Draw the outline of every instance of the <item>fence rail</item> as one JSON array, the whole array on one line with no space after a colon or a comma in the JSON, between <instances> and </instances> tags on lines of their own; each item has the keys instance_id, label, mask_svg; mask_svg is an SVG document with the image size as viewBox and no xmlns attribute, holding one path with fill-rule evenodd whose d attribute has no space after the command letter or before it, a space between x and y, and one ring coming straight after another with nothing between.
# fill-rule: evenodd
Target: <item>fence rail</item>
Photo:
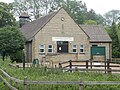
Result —
<instances>
[{"instance_id":1,"label":"fence rail","mask_svg":"<svg viewBox=\"0 0 120 90\"><path fill-rule=\"evenodd\" d=\"M2 71L2 75L1 75L0 76L0 77L6 84L11 90L18 90L16 87L17 87L17 84L15 88L14 86L13 88L12 84L7 82L3 77L4 76L1 76L3 75L10 79L11 80L17 83L18 84L22 84L23 86L23 90L27 90L27 85L31 85L35 84L36 85L41 84L56 85L64 85L68 84L73 85L78 85L79 86L79 90L83 90L83 86L86 85L120 85L120 82L118 81L84 81L80 80L76 81L32 81L27 79L27 77L24 78L24 80L20 80L16 78L12 77L5 72L4 70L0 69L1 73ZM73 68L68 69L67 67L66 70L72 70ZM95 69L87 69L88 71L92 70L91 71ZM106 71L109 71L109 69L106 69ZM79 69L82 70L87 70L85 69ZM101 68L101 72L102 71L104 71L104 69L102 70ZM96 69L96 70L100 70L100 69ZM75 71L75 68L74 69Z\"/></svg>"},{"instance_id":2,"label":"fence rail","mask_svg":"<svg viewBox=\"0 0 120 90\"><path fill-rule=\"evenodd\" d=\"M8 87L12 90L18 90L18 89L9 84L0 74L0 77Z\"/></svg>"},{"instance_id":3,"label":"fence rail","mask_svg":"<svg viewBox=\"0 0 120 90\"><path fill-rule=\"evenodd\" d=\"M26 81L26 84L71 84L72 86L72 84L85 85L96 85L100 84L105 85L120 85L120 82L104 81Z\"/></svg>"},{"instance_id":4,"label":"fence rail","mask_svg":"<svg viewBox=\"0 0 120 90\"><path fill-rule=\"evenodd\" d=\"M20 80L16 78L12 77L5 72L4 70L0 69L0 70L4 75L5 76L9 78L11 80L19 83L23 83L24 81L25 80Z\"/></svg>"},{"instance_id":5,"label":"fence rail","mask_svg":"<svg viewBox=\"0 0 120 90\"><path fill-rule=\"evenodd\" d=\"M113 72L120 72L120 70L116 70L112 69L113 70L109 69L87 69L75 68L66 68L62 70L71 71L69 72L74 71L97 71L95 72L99 71L103 72L101 71L110 73Z\"/></svg>"},{"instance_id":6,"label":"fence rail","mask_svg":"<svg viewBox=\"0 0 120 90\"><path fill-rule=\"evenodd\" d=\"M110 60L110 59L105 60L107 61L103 61L91 60L83 60L73 61L71 60L59 63L59 68L63 68L61 69L66 70L72 71L75 70L90 71L105 71L105 73L108 72L109 73L114 71L115 72L120 72L120 68L119 70L117 69L111 69L114 68L120 67L120 65L110 65L114 63L115 63L115 62ZM99 68L103 67L105 69L93 69L93 67L101 67ZM94 63L104 63L99 65L94 65ZM75 63L85 63L83 64L73 64ZM79 67L83 67L86 69L81 68L77 68ZM116 63L120 63L120 62L118 62Z\"/></svg>"}]
</instances>

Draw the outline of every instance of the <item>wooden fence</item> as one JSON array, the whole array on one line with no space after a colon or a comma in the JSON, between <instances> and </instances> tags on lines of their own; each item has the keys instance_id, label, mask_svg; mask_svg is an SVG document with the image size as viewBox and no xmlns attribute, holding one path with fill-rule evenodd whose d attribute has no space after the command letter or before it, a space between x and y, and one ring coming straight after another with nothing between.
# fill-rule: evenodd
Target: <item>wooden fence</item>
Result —
<instances>
[{"instance_id":1,"label":"wooden fence","mask_svg":"<svg viewBox=\"0 0 120 90\"><path fill-rule=\"evenodd\" d=\"M115 63L120 64L120 58L113 58L112 57L111 62Z\"/></svg>"},{"instance_id":2,"label":"wooden fence","mask_svg":"<svg viewBox=\"0 0 120 90\"><path fill-rule=\"evenodd\" d=\"M59 63L59 68L64 69L62 70L66 70L72 72L73 70L88 71L104 71L106 73L116 72L120 72L120 68L119 70L117 69L113 69L111 68L116 68L120 67L120 65L118 64L114 65L115 62L116 63L120 63L120 62L110 61L112 60L108 59L105 61L99 61L101 62L94 60L85 60L73 61L71 60ZM102 63L102 65L95 65L92 63ZM73 64L75 63L85 63L83 64ZM99 69L93 68L94 67L100 67ZM101 66L103 68L105 69L101 69ZM84 68L79 68L82 67ZM112 63L113 65L111 65Z\"/></svg>"},{"instance_id":3,"label":"wooden fence","mask_svg":"<svg viewBox=\"0 0 120 90\"><path fill-rule=\"evenodd\" d=\"M3 81L5 84L6 85L12 90L18 90L17 87L18 89L18 84L22 84L23 85L23 89L21 90L27 90L27 86L30 85L35 85L33 84L37 85L41 84L44 85L42 84L55 85L67 85L65 84L74 85L78 85L79 86L79 90L83 90L84 87L82 86L87 85L120 85L120 82L112 81L81 81L83 80L75 81L32 81L27 79L27 77L24 78L24 80L20 80L16 78L12 77L5 72L4 70L0 69L1 72L0 75L1 73L0 77ZM2 77L6 77L9 78L10 81L9 82L5 80L6 79ZM12 82L15 82L15 85L12 86Z\"/></svg>"},{"instance_id":4,"label":"wooden fence","mask_svg":"<svg viewBox=\"0 0 120 90\"><path fill-rule=\"evenodd\" d=\"M17 89L18 83L23 83L24 81L25 80L20 80L16 78L12 77L5 72L4 70L0 69L1 73L0 77L3 81L5 84L5 86L6 84L9 89L10 87L10 90L19 90ZM17 84L14 86L12 86L12 82L15 82ZM5 77L9 78L9 82L4 78Z\"/></svg>"}]
</instances>

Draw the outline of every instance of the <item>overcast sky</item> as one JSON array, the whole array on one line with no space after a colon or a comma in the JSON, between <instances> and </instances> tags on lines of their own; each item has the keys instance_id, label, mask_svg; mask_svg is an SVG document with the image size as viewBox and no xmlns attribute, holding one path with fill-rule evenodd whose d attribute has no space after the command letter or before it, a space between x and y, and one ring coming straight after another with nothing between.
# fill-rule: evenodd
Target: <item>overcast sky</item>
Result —
<instances>
[{"instance_id":1,"label":"overcast sky","mask_svg":"<svg viewBox=\"0 0 120 90\"><path fill-rule=\"evenodd\" d=\"M84 2L85 2L88 9L89 9L93 8L91 9L95 10L95 12L99 14L100 13L102 15L107 12L114 9L115 10L120 10L120 0L80 0Z\"/></svg>"},{"instance_id":2,"label":"overcast sky","mask_svg":"<svg viewBox=\"0 0 120 90\"><path fill-rule=\"evenodd\" d=\"M94 10L96 10L94 11L98 14L104 15L103 14L109 11L114 9L115 10L120 10L120 0L82 0L80 1L85 2L88 9L88 10L92 8ZM4 2L9 3L15 0L0 0L1 3L1 1Z\"/></svg>"},{"instance_id":3,"label":"overcast sky","mask_svg":"<svg viewBox=\"0 0 120 90\"><path fill-rule=\"evenodd\" d=\"M15 1L13 0L0 0L0 2L2 2L9 3Z\"/></svg>"}]
</instances>

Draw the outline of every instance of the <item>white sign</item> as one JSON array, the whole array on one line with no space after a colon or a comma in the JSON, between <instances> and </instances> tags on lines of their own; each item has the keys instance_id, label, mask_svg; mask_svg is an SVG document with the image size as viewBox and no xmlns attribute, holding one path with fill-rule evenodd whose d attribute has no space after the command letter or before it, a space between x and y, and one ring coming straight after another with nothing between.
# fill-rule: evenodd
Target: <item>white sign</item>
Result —
<instances>
[{"instance_id":1,"label":"white sign","mask_svg":"<svg viewBox=\"0 0 120 90\"><path fill-rule=\"evenodd\" d=\"M52 41L74 41L74 38L72 37L52 37Z\"/></svg>"}]
</instances>

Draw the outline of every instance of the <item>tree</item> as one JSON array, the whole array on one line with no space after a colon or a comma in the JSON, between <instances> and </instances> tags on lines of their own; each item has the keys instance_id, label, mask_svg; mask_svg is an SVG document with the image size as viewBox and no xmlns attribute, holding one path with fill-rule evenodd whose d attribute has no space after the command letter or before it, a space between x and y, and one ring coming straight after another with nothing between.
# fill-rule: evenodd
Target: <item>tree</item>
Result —
<instances>
[{"instance_id":1,"label":"tree","mask_svg":"<svg viewBox=\"0 0 120 90\"><path fill-rule=\"evenodd\" d=\"M86 4L79 0L52 0L54 1L52 6L50 7L50 11L58 10L60 7L63 7L74 20L79 24L83 24L86 18L87 10Z\"/></svg>"},{"instance_id":2,"label":"tree","mask_svg":"<svg viewBox=\"0 0 120 90\"><path fill-rule=\"evenodd\" d=\"M23 50L18 50L15 52L10 54L10 59L12 60L12 64L15 60L18 64L19 63L23 62L24 57L24 53Z\"/></svg>"},{"instance_id":3,"label":"tree","mask_svg":"<svg viewBox=\"0 0 120 90\"><path fill-rule=\"evenodd\" d=\"M83 24L85 22L87 14L87 9L86 4L81 1L77 0L67 0L65 3L67 4L65 5L64 6L65 9L73 19L79 24Z\"/></svg>"},{"instance_id":4,"label":"tree","mask_svg":"<svg viewBox=\"0 0 120 90\"><path fill-rule=\"evenodd\" d=\"M40 18L40 17L45 15L48 14L50 7L54 4L52 3L56 0L14 0L13 7L14 5L13 12L16 16L20 16L22 14L20 13L26 12L24 13L29 13L30 16L34 19Z\"/></svg>"},{"instance_id":5,"label":"tree","mask_svg":"<svg viewBox=\"0 0 120 90\"><path fill-rule=\"evenodd\" d=\"M22 34L19 30L18 28L11 26L5 26L7 27L0 28L0 50L3 57L3 62L4 60L4 58L6 54L9 54L10 56L10 54L23 49L24 47L24 42L25 40Z\"/></svg>"},{"instance_id":6,"label":"tree","mask_svg":"<svg viewBox=\"0 0 120 90\"><path fill-rule=\"evenodd\" d=\"M104 19L103 18L101 15L96 14L94 10L92 8L88 13L87 8L87 7L85 3L84 3L80 0L14 0L13 7L14 5L14 10L13 8L14 14L19 15L24 12L29 13L29 14L33 19L37 19L40 18L40 17L52 12L59 9L61 7L63 7L68 13L76 22L76 23L81 24L82 24L87 20L93 20L97 22L97 24L103 24Z\"/></svg>"},{"instance_id":7,"label":"tree","mask_svg":"<svg viewBox=\"0 0 120 90\"><path fill-rule=\"evenodd\" d=\"M14 4L13 2L14 10L13 8L14 14L15 14L19 15L24 12L29 13L29 15L33 17L35 19L36 19L47 14L59 9L61 7L63 7L70 15L77 23L82 23L84 22L87 11L87 8L85 2L84 5L81 1L77 0L14 0Z\"/></svg>"},{"instance_id":8,"label":"tree","mask_svg":"<svg viewBox=\"0 0 120 90\"><path fill-rule=\"evenodd\" d=\"M92 9L88 11L87 16L88 14L87 18L90 20L96 20L97 16L94 10Z\"/></svg>"},{"instance_id":9,"label":"tree","mask_svg":"<svg viewBox=\"0 0 120 90\"><path fill-rule=\"evenodd\" d=\"M100 14L96 14L94 10L92 9L88 11L87 14L87 20L92 20L96 22L98 24L102 24L103 26L104 22L103 24L104 19Z\"/></svg>"},{"instance_id":10,"label":"tree","mask_svg":"<svg viewBox=\"0 0 120 90\"><path fill-rule=\"evenodd\" d=\"M106 13L105 13L104 17L105 21L104 21L106 25L107 25L111 26L114 20L114 22L117 22L118 20L119 15L120 17L120 10L112 10L110 11Z\"/></svg>"},{"instance_id":11,"label":"tree","mask_svg":"<svg viewBox=\"0 0 120 90\"><path fill-rule=\"evenodd\" d=\"M93 20L87 20L87 22L86 20L84 24L91 25L97 25L97 22Z\"/></svg>"},{"instance_id":12,"label":"tree","mask_svg":"<svg viewBox=\"0 0 120 90\"><path fill-rule=\"evenodd\" d=\"M116 58L120 57L120 49L119 44L120 46L119 38L118 37L117 26L114 21L113 21L112 25L110 29L109 34L112 40L112 56Z\"/></svg>"},{"instance_id":13,"label":"tree","mask_svg":"<svg viewBox=\"0 0 120 90\"><path fill-rule=\"evenodd\" d=\"M13 26L17 23L15 23L15 18L13 16L11 12L10 14L10 12L12 8L11 4L7 4L2 2L0 2L0 28L5 27L3 26L9 25Z\"/></svg>"}]
</instances>

